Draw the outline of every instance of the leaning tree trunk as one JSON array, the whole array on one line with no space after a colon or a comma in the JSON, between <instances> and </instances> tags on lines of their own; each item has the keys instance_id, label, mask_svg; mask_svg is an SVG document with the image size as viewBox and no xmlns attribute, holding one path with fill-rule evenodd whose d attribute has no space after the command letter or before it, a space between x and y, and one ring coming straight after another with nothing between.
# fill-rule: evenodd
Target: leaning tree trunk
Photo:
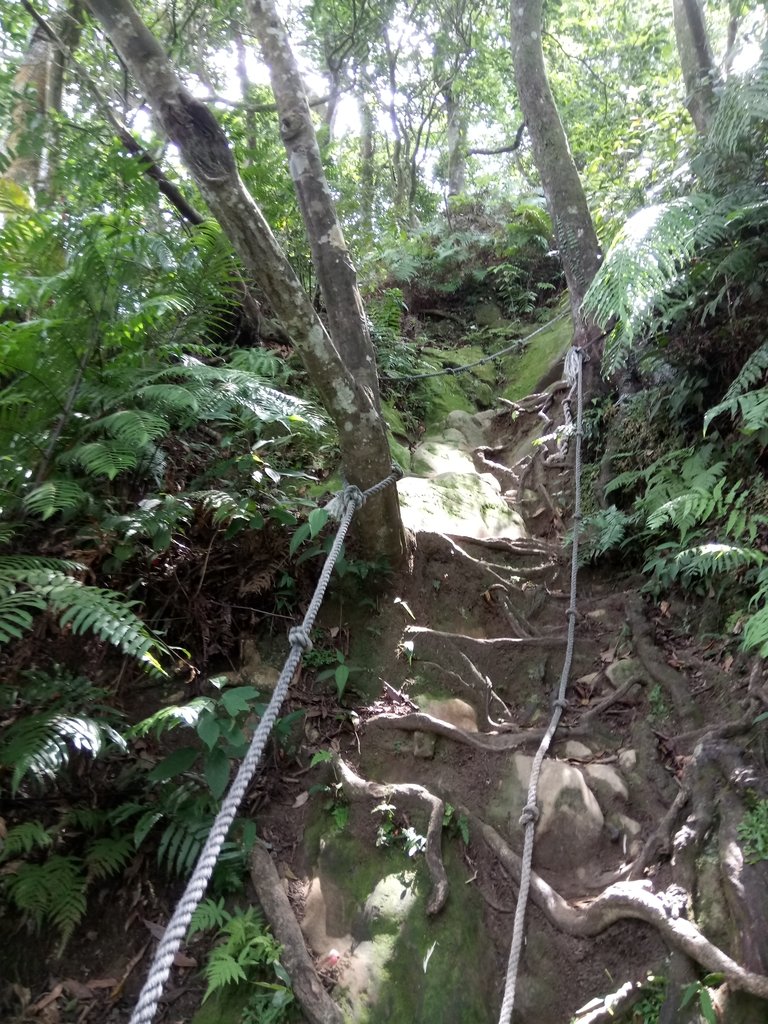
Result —
<instances>
[{"instance_id":1,"label":"leaning tree trunk","mask_svg":"<svg viewBox=\"0 0 768 1024\"><path fill-rule=\"evenodd\" d=\"M260 210L242 182L226 136L210 110L184 87L161 46L140 18L129 0L87 0L87 7L100 22L148 100L156 118L169 139L174 142L212 212L292 338L308 372L338 430L342 458L350 482L366 488L390 473L390 457L386 428L369 395L345 365ZM371 555L388 557L395 565L404 557L404 539L395 489L389 488L372 501L358 521L361 537Z\"/></svg>"},{"instance_id":2,"label":"leaning tree trunk","mask_svg":"<svg viewBox=\"0 0 768 1024\"><path fill-rule=\"evenodd\" d=\"M575 329L574 343L588 349L590 354L589 375L592 388L596 385L601 352L600 333L594 324L585 319L581 309L585 294L600 265L600 249L583 189L547 79L541 41L543 0L512 0L511 9L512 50L516 83L522 113L528 128L534 160L539 173L553 223L553 227L569 290Z\"/></svg>"},{"instance_id":3,"label":"leaning tree trunk","mask_svg":"<svg viewBox=\"0 0 768 1024\"><path fill-rule=\"evenodd\" d=\"M349 371L370 393L375 405L380 406L374 350L354 268L324 172L320 151L300 73L285 29L272 0L251 0L253 26L269 71L280 121L280 131L289 159L289 166L311 248L314 267L325 302L331 336Z\"/></svg>"},{"instance_id":4,"label":"leaning tree trunk","mask_svg":"<svg viewBox=\"0 0 768 1024\"><path fill-rule=\"evenodd\" d=\"M711 125L717 103L715 88L719 77L716 68L700 0L673 0L673 13L676 41L686 93L686 105L697 130L701 134L707 134Z\"/></svg>"}]
</instances>

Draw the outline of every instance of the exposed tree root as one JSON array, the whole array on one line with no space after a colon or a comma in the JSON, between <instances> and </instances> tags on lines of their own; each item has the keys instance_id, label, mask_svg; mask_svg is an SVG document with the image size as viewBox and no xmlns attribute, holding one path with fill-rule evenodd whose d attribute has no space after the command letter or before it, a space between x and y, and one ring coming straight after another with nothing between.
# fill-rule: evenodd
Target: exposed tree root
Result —
<instances>
[{"instance_id":1,"label":"exposed tree root","mask_svg":"<svg viewBox=\"0 0 768 1024\"><path fill-rule=\"evenodd\" d=\"M333 762L338 772L344 794L350 802L366 799L398 799L407 803L425 805L429 810L429 819L426 838L425 859L432 883L432 890L427 905L427 914L436 915L445 904L448 892L448 881L442 859L441 842L445 806L442 800L418 784L381 784L366 780L359 776L339 757L335 757Z\"/></svg>"},{"instance_id":2,"label":"exposed tree root","mask_svg":"<svg viewBox=\"0 0 768 1024\"><path fill-rule=\"evenodd\" d=\"M517 749L527 744L539 743L545 731L544 727L522 731L484 734L467 731L422 712L404 715L388 714L379 714L367 720L367 727L433 733L470 747L490 753L501 753ZM565 735L570 738L583 736L587 734L585 730L578 726L572 729L562 730L558 734L562 739Z\"/></svg>"},{"instance_id":3,"label":"exposed tree root","mask_svg":"<svg viewBox=\"0 0 768 1024\"><path fill-rule=\"evenodd\" d=\"M680 722L686 730L693 730L699 725L701 718L700 713L691 697L685 677L666 663L652 637L652 627L645 617L642 601L638 596L630 596L626 604L627 620L631 628L635 650L640 661L652 680L662 686L671 699Z\"/></svg>"},{"instance_id":4,"label":"exposed tree root","mask_svg":"<svg viewBox=\"0 0 768 1024\"><path fill-rule=\"evenodd\" d=\"M593 1000L574 1014L572 1018L572 1024L615 1024L616 1019L621 1019L645 995L651 990L651 986L645 981L628 981L615 991L601 998Z\"/></svg>"},{"instance_id":5,"label":"exposed tree root","mask_svg":"<svg viewBox=\"0 0 768 1024\"><path fill-rule=\"evenodd\" d=\"M312 1024L343 1024L343 1015L327 992L318 976L311 958L307 951L303 936L271 857L265 847L256 842L250 856L250 876L261 906L276 938L283 947L281 961L290 977L293 990L307 1020Z\"/></svg>"},{"instance_id":6,"label":"exposed tree root","mask_svg":"<svg viewBox=\"0 0 768 1024\"><path fill-rule=\"evenodd\" d=\"M524 637L478 638L466 635L440 631L420 626L407 626L404 632L409 637L428 636L449 641L458 644L473 646L481 648L496 648L508 645L515 647L552 648L562 647L565 641L564 635Z\"/></svg>"},{"instance_id":7,"label":"exposed tree root","mask_svg":"<svg viewBox=\"0 0 768 1024\"><path fill-rule=\"evenodd\" d=\"M616 922L627 918L639 920L653 926L672 947L683 952L707 971L720 972L731 987L768 1000L768 977L745 969L704 936L694 924L680 915L685 911L686 894L674 886L662 893L655 893L648 881L619 882L610 886L588 904L577 907L568 902L537 874L532 871L530 886L531 899L553 925L568 934L581 937L597 935ZM457 807L458 812L465 815L515 881L519 884L521 860L494 829L476 817L466 807Z\"/></svg>"}]
</instances>

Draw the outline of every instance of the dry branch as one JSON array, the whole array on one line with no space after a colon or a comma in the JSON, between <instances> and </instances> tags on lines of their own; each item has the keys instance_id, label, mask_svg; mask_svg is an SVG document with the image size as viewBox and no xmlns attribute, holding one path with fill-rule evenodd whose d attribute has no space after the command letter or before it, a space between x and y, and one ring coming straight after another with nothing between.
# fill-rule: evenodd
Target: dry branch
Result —
<instances>
[{"instance_id":1,"label":"dry branch","mask_svg":"<svg viewBox=\"0 0 768 1024\"><path fill-rule=\"evenodd\" d=\"M283 947L281 961L290 977L293 990L309 1024L343 1024L343 1014L329 996L317 974L312 960L307 951L303 936L271 857L264 846L257 842L252 850L250 858L250 875L260 904L276 938Z\"/></svg>"}]
</instances>

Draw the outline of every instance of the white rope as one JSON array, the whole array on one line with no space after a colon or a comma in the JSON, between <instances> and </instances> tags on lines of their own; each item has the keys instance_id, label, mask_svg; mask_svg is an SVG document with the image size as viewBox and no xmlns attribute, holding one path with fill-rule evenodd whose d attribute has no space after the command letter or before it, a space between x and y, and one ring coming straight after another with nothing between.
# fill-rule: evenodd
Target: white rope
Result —
<instances>
[{"instance_id":1,"label":"white rope","mask_svg":"<svg viewBox=\"0 0 768 1024\"><path fill-rule=\"evenodd\" d=\"M565 698L573 656L575 637L578 552L581 512L581 451L583 410L582 377L583 352L577 348L571 348L565 358L564 372L571 386L571 395L575 387L577 398L577 409L575 439L575 468L573 532L569 607L566 612L568 623L565 655L557 697L553 703L553 714L532 763L526 802L519 820L524 827L524 842L521 863L521 874L503 1000L498 1024L510 1024L514 1005L518 971L524 936L524 923L530 884L535 825L539 815L536 799L541 767L567 703Z\"/></svg>"},{"instance_id":2,"label":"white rope","mask_svg":"<svg viewBox=\"0 0 768 1024\"><path fill-rule=\"evenodd\" d=\"M193 914L205 893L227 834L260 761L270 734L304 651L312 648L310 633L323 599L336 561L355 512L369 498L400 478L402 472L395 467L389 476L363 493L356 486L344 489L344 510L333 544L324 564L313 596L301 625L290 630L289 637L291 648L270 701L259 724L243 761L215 819L192 874L156 950L152 963L129 1024L152 1024L175 957L183 941Z\"/></svg>"}]
</instances>

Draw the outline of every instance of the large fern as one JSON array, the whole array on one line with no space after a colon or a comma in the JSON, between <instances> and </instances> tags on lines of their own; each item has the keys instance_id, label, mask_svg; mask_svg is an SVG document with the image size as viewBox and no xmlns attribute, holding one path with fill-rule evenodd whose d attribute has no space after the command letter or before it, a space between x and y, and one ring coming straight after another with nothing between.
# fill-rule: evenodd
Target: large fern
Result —
<instances>
[{"instance_id":1,"label":"large fern","mask_svg":"<svg viewBox=\"0 0 768 1024\"><path fill-rule=\"evenodd\" d=\"M18 637L33 625L33 614L49 607L56 615L61 627L70 629L76 635L90 631L103 640L116 646L123 652L156 669L160 668L156 655L166 650L165 645L151 633L132 609L137 603L116 592L83 584L68 572L79 567L72 563L32 556L0 556L0 645Z\"/></svg>"}]
</instances>

